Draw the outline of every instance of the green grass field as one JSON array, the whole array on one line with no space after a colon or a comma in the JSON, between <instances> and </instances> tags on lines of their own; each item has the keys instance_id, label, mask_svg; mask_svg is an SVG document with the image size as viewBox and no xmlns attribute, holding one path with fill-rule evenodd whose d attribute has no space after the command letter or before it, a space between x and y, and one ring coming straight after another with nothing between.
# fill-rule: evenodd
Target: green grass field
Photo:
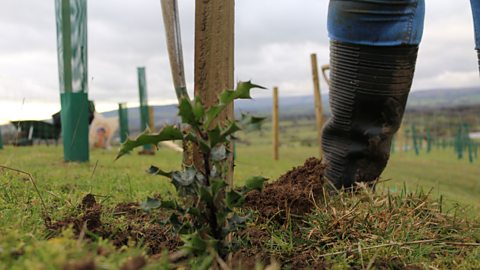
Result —
<instances>
[{"instance_id":1,"label":"green grass field","mask_svg":"<svg viewBox=\"0 0 480 270\"><path fill-rule=\"evenodd\" d=\"M162 149L154 156L140 156L134 153L114 162L116 150L92 150L90 163L82 164L64 163L62 159L62 148L41 146L18 148L7 147L0 151L0 165L24 171L31 174L47 207L46 212L55 220L75 211L84 195L92 192L105 208L123 202L142 202L147 196L166 195L174 190L166 179L147 175L145 171L152 164L167 170L178 168L182 155L167 149ZM101 240L93 243L73 239L70 231L64 232L64 237L49 239L44 224L42 203L27 175L2 168L0 175L0 269L60 269L68 262L92 256L92 250L104 249L115 250L107 240ZM434 198L442 197L449 207L458 203L467 208L471 216L478 216L480 212L480 162L472 164L465 160L456 160L452 150L435 150L431 153L416 157L412 152L398 152L392 155L391 161L382 178L379 190L389 190L392 194L399 193L404 189L431 191ZM235 178L236 183L242 183L242 179L255 175L262 175L274 180L291 168L302 164L306 158L318 155L316 146L301 142L309 138L315 138L315 131L307 125L300 128L301 132L285 124L282 136L281 161L273 161L269 132L261 135L257 132L241 136L243 143L237 145L237 154ZM115 269L130 258L145 252L139 244L133 243L118 252L96 259L98 269ZM159 269L161 262L148 264L147 269ZM103 218L115 222L116 216L108 215ZM249 145L244 144L248 137Z\"/></svg>"}]
</instances>

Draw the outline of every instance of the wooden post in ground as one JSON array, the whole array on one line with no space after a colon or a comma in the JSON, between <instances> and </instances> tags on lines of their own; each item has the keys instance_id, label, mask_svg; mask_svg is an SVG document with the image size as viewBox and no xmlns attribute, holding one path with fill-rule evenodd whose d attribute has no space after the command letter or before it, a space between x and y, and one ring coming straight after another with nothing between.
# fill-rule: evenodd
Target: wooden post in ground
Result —
<instances>
[{"instance_id":1,"label":"wooden post in ground","mask_svg":"<svg viewBox=\"0 0 480 270\"><path fill-rule=\"evenodd\" d=\"M278 87L274 87L273 92L273 101L272 122L273 143L273 159L275 160L279 160L279 144L280 146L279 137L279 110L278 91Z\"/></svg>"},{"instance_id":2,"label":"wooden post in ground","mask_svg":"<svg viewBox=\"0 0 480 270\"><path fill-rule=\"evenodd\" d=\"M321 144L322 134L322 130L324 121L323 116L323 109L321 95L318 66L317 58L317 54L311 54L312 73L314 89L314 100L316 120L317 132L317 141L319 149L319 158L322 158L322 148Z\"/></svg>"},{"instance_id":3,"label":"wooden post in ground","mask_svg":"<svg viewBox=\"0 0 480 270\"><path fill-rule=\"evenodd\" d=\"M199 96L204 105L208 108L217 102L219 93L226 89L234 89L234 83L234 0L196 0L195 23L195 41L194 90L195 96ZM233 104L218 118L223 122L234 119L233 108ZM233 158L230 158L226 161L229 169L227 176L229 184L233 184ZM193 161L197 168L203 168L202 156L198 151L194 151ZM234 146L230 146L232 151Z\"/></svg>"},{"instance_id":4,"label":"wooden post in ground","mask_svg":"<svg viewBox=\"0 0 480 270\"><path fill-rule=\"evenodd\" d=\"M155 131L155 123L154 110L153 106L149 106L148 108L149 112L149 128L152 132Z\"/></svg>"}]
</instances>

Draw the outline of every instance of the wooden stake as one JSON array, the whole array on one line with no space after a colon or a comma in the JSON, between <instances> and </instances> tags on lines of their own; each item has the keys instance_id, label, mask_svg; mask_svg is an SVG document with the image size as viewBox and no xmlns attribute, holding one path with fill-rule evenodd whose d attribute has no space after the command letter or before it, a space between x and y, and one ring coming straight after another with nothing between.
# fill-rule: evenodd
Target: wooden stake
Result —
<instances>
[{"instance_id":1,"label":"wooden stake","mask_svg":"<svg viewBox=\"0 0 480 270\"><path fill-rule=\"evenodd\" d=\"M195 80L194 91L195 95L200 97L204 105L208 108L218 101L218 95L225 89L234 89L234 0L196 0L195 37L195 63L194 72ZM224 122L234 118L233 109L233 104L220 117L220 121ZM202 157L198 151L194 151L193 161L197 168L203 168ZM233 158L230 158L227 163L229 169L228 176L229 184L233 184Z\"/></svg>"},{"instance_id":2,"label":"wooden stake","mask_svg":"<svg viewBox=\"0 0 480 270\"><path fill-rule=\"evenodd\" d=\"M278 91L278 87L274 87L273 92L273 106L272 119L272 123L273 131L272 129L273 137L273 156L274 160L279 160L279 147L280 143L279 138L279 110Z\"/></svg>"},{"instance_id":3,"label":"wooden stake","mask_svg":"<svg viewBox=\"0 0 480 270\"><path fill-rule=\"evenodd\" d=\"M152 132L155 130L155 121L154 110L153 106L149 106L148 109L149 107L149 127Z\"/></svg>"},{"instance_id":4,"label":"wooden stake","mask_svg":"<svg viewBox=\"0 0 480 270\"><path fill-rule=\"evenodd\" d=\"M319 148L319 157L321 158L323 154L322 153L321 138L322 140L322 130L324 122L323 115L323 110L320 85L318 67L317 58L316 54L311 54L312 73L314 89L315 111L316 118L317 134L317 141Z\"/></svg>"}]
</instances>

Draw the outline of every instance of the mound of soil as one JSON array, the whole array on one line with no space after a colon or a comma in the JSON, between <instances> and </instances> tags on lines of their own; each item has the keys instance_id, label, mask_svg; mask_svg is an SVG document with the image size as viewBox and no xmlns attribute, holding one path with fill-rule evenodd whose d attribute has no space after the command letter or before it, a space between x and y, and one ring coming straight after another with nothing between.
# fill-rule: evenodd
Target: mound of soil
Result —
<instances>
[{"instance_id":1,"label":"mound of soil","mask_svg":"<svg viewBox=\"0 0 480 270\"><path fill-rule=\"evenodd\" d=\"M258 211L259 218L265 220L269 219L281 222L285 221L289 217L302 216L310 212L317 202L323 198L323 180L324 166L319 159L313 157L306 160L303 166L296 167L289 171L274 182L266 185L262 191L253 191L247 194L245 204L246 207Z\"/></svg>"},{"instance_id":2,"label":"mound of soil","mask_svg":"<svg viewBox=\"0 0 480 270\"><path fill-rule=\"evenodd\" d=\"M171 234L167 227L163 226L157 222L155 222L155 218L140 209L138 203L122 203L114 207L113 212L113 216L125 216L123 227L118 224L106 224L101 221L102 210L102 206L97 203L93 195L89 194L82 199L82 203L78 207L79 214L68 216L61 220L55 221L48 219L45 220L46 227L54 236L70 226L72 226L74 232L77 237L83 236L88 238L90 234L85 234L85 230L87 230L95 235L106 239L110 239L116 247L121 247L128 244L129 241L134 241L138 243L143 243L150 255L161 253L163 249L173 250L177 249L182 243L178 236ZM112 209L107 210L112 212Z\"/></svg>"},{"instance_id":3,"label":"mound of soil","mask_svg":"<svg viewBox=\"0 0 480 270\"><path fill-rule=\"evenodd\" d=\"M97 234L101 234L102 230L101 231L102 225L101 218L102 208L100 204L96 203L95 197L91 194L87 194L82 200L82 203L78 207L79 211L81 211L81 214L77 216L69 216L61 220L57 221L53 221L49 218L45 218L45 222L47 229L53 232L59 232L64 229L71 225L76 235L80 235L83 230L87 229L91 232Z\"/></svg>"}]
</instances>

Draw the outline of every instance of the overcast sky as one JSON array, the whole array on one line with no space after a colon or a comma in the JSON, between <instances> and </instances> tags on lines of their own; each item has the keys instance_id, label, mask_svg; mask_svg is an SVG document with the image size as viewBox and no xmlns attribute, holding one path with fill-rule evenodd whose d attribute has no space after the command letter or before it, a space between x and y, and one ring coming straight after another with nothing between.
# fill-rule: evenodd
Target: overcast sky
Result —
<instances>
[{"instance_id":1,"label":"overcast sky","mask_svg":"<svg viewBox=\"0 0 480 270\"><path fill-rule=\"evenodd\" d=\"M117 108L117 102L127 102L132 106L137 105L138 95L136 76L136 66L146 66L147 80L150 104L162 104L174 102L175 97L169 68L159 0L96 0L88 2L89 76L89 96L96 102L98 110L102 111ZM251 80L266 87L279 86L282 95L311 95L312 89L309 56L313 51L318 54L319 64L328 63L328 39L326 29L327 0L236 0L236 43L235 80ZM59 100L54 0L1 0L0 7L0 122L16 119L45 119L60 109ZM426 26L418 60L413 90L453 87L479 86L477 61L474 46L472 19L468 1L436 0L427 0ZM187 81L189 89L193 89L194 0L179 0ZM327 88L323 83L321 92L328 92ZM270 95L266 91L256 96Z\"/></svg>"}]
</instances>

